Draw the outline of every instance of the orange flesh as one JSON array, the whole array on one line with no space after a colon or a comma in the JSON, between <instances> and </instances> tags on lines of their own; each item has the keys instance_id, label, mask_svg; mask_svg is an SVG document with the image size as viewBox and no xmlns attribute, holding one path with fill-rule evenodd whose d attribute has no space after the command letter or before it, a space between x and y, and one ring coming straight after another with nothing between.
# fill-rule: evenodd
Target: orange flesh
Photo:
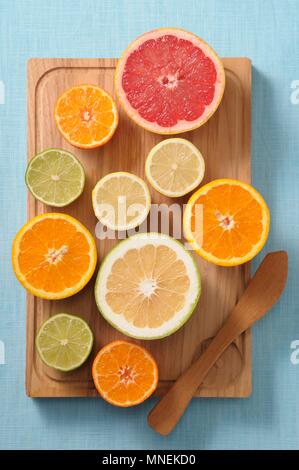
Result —
<instances>
[{"instance_id":1,"label":"orange flesh","mask_svg":"<svg viewBox=\"0 0 299 470\"><path fill-rule=\"evenodd\" d=\"M33 288L55 293L61 292L66 288L70 288L79 283L89 268L90 264L90 246L84 233L78 231L74 225L67 221L62 219L48 219L46 218L34 224L30 229L25 232L20 241L18 257L17 258L19 271L25 276L26 280Z\"/></svg>"},{"instance_id":2,"label":"orange flesh","mask_svg":"<svg viewBox=\"0 0 299 470\"><path fill-rule=\"evenodd\" d=\"M118 116L115 104L111 97L98 87L86 85L74 87L66 91L58 100L55 111L55 117L59 129L67 140L75 145L86 147L92 147L101 145L111 138L118 122Z\"/></svg>"},{"instance_id":3,"label":"orange flesh","mask_svg":"<svg viewBox=\"0 0 299 470\"><path fill-rule=\"evenodd\" d=\"M113 404L119 406L130 406L138 404L142 402L151 395L157 386L158 378L158 371L156 363L150 354L143 348L134 344L123 341L116 341L109 344L100 351L96 357L93 364L92 372L95 385L98 391L104 399Z\"/></svg>"},{"instance_id":4,"label":"orange flesh","mask_svg":"<svg viewBox=\"0 0 299 470\"><path fill-rule=\"evenodd\" d=\"M212 254L216 257L222 259L228 259L232 257L242 257L252 250L253 246L257 244L261 238L264 230L263 221L263 208L250 192L243 188L236 185L222 184L211 189L205 194L199 196L192 209L191 224L191 231L196 234L196 208L201 203L203 210L203 241L202 248L207 252Z\"/></svg>"}]
</instances>

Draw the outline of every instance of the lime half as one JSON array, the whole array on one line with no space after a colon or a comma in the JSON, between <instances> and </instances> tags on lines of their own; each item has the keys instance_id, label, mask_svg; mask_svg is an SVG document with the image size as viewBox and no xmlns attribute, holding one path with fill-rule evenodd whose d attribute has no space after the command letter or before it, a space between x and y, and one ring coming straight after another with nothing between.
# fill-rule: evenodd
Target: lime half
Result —
<instances>
[{"instance_id":1,"label":"lime half","mask_svg":"<svg viewBox=\"0 0 299 470\"><path fill-rule=\"evenodd\" d=\"M44 203L56 207L62 207L68 205L80 196L83 191L85 182L85 176L83 167L76 157L69 152L61 149L48 149L33 157L28 164L25 177L26 183L30 191L35 198Z\"/></svg>"},{"instance_id":2,"label":"lime half","mask_svg":"<svg viewBox=\"0 0 299 470\"><path fill-rule=\"evenodd\" d=\"M36 346L41 359L47 366L63 371L70 371L79 367L86 361L91 351L93 343L93 335L87 323L79 317L70 315L65 313L61 313L53 316L45 322L44 322L39 331L36 338Z\"/></svg>"}]
</instances>

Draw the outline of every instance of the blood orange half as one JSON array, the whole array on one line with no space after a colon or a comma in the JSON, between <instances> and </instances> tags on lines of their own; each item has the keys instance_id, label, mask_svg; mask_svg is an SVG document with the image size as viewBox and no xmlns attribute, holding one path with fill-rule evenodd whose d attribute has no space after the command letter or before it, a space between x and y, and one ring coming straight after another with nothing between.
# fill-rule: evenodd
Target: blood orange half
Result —
<instances>
[{"instance_id":1,"label":"blood orange half","mask_svg":"<svg viewBox=\"0 0 299 470\"><path fill-rule=\"evenodd\" d=\"M225 73L221 60L209 45L197 36L184 30L173 28L162 28L144 34L131 43L118 62L115 79L118 98L128 115L139 125L150 131L161 134L174 134L188 131L199 127L211 117L219 105L223 95L225 84Z\"/></svg>"}]
</instances>

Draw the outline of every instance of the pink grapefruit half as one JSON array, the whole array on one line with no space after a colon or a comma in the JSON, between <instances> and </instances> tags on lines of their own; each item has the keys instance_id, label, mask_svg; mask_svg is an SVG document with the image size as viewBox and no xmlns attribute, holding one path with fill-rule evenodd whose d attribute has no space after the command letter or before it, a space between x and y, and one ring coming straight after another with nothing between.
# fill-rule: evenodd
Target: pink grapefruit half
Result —
<instances>
[{"instance_id":1,"label":"pink grapefruit half","mask_svg":"<svg viewBox=\"0 0 299 470\"><path fill-rule=\"evenodd\" d=\"M150 131L160 134L174 134L189 131L197 128L204 124L214 113L220 104L223 95L225 84L225 74L222 62L212 48L204 41L192 33L176 28L162 28L144 34L131 43L124 52L118 63L115 78L116 91L120 102L127 114L139 125Z\"/></svg>"}]
</instances>

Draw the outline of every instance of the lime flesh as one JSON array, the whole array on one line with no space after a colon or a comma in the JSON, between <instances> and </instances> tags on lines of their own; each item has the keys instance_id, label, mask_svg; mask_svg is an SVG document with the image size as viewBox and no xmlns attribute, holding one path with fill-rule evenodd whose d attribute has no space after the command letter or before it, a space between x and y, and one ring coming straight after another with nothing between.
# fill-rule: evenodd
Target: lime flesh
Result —
<instances>
[{"instance_id":1,"label":"lime flesh","mask_svg":"<svg viewBox=\"0 0 299 470\"><path fill-rule=\"evenodd\" d=\"M37 350L43 362L50 367L63 371L70 371L79 367L86 361L91 351L93 343L93 335L89 327L85 321L79 317L62 313L53 316L45 322L44 322L39 331L36 338L36 344Z\"/></svg>"},{"instance_id":2,"label":"lime flesh","mask_svg":"<svg viewBox=\"0 0 299 470\"><path fill-rule=\"evenodd\" d=\"M28 188L34 197L44 203L56 207L62 207L68 205L80 196L84 188L85 180L84 170L81 164L73 154L61 149L48 149L34 156L28 164L25 177L26 183Z\"/></svg>"}]
</instances>

